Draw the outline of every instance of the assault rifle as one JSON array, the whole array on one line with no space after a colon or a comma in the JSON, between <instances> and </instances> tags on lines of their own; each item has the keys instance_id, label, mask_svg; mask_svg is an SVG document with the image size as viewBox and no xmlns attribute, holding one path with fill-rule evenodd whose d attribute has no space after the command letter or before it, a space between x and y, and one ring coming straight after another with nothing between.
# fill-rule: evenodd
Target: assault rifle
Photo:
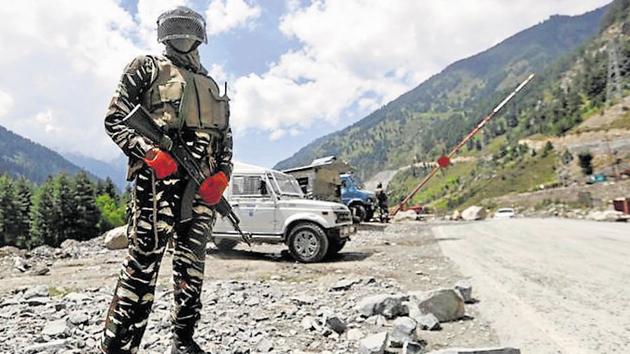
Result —
<instances>
[{"instance_id":1,"label":"assault rifle","mask_svg":"<svg viewBox=\"0 0 630 354\"><path fill-rule=\"evenodd\" d=\"M146 109L138 104L122 121L123 124L150 141L161 149L170 153L178 163L178 167L182 168L191 179L186 186L181 202L181 222L186 222L192 219L192 203L195 195L200 185L206 177L201 167L194 158L186 145L179 136L175 141L168 135L155 123ZM226 199L222 196L218 204L215 205L216 211L224 217L228 218L233 227L240 235L243 241L251 247L251 234L243 232L240 228L240 220Z\"/></svg>"}]
</instances>

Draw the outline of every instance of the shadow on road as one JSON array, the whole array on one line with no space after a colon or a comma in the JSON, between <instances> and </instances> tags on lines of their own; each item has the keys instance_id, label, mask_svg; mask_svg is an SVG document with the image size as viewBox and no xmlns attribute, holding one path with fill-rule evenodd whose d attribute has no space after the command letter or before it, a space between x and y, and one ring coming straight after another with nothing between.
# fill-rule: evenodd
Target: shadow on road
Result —
<instances>
[{"instance_id":1,"label":"shadow on road","mask_svg":"<svg viewBox=\"0 0 630 354\"><path fill-rule=\"evenodd\" d=\"M228 251L223 251L216 249L208 249L207 254L217 259L232 260L253 260L277 262L290 263L296 263L287 250L283 250L279 252L263 252L251 250L241 250L237 249ZM341 252L338 254L327 258L318 263L333 263L346 262L361 261L369 258L372 254L372 252Z\"/></svg>"},{"instance_id":2,"label":"shadow on road","mask_svg":"<svg viewBox=\"0 0 630 354\"><path fill-rule=\"evenodd\" d=\"M383 232L384 230L389 224L380 223L376 222L366 222L368 223L363 223L355 225L356 226L358 230L374 231L378 231Z\"/></svg>"},{"instance_id":3,"label":"shadow on road","mask_svg":"<svg viewBox=\"0 0 630 354\"><path fill-rule=\"evenodd\" d=\"M461 238L453 237L444 237L442 238L435 238L436 242L451 241L461 241Z\"/></svg>"}]
</instances>

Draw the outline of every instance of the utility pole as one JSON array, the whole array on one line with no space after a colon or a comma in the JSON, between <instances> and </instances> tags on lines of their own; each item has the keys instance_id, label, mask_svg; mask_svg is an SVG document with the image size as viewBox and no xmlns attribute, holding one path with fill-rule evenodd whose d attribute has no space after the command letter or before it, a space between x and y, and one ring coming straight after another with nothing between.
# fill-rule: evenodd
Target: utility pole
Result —
<instances>
[{"instance_id":1,"label":"utility pole","mask_svg":"<svg viewBox=\"0 0 630 354\"><path fill-rule=\"evenodd\" d=\"M618 37L616 36L609 40L608 45L608 54L609 58L608 63L607 91L606 98L606 105L611 106L614 101L623 97L622 79L621 75L618 45Z\"/></svg>"}]
</instances>

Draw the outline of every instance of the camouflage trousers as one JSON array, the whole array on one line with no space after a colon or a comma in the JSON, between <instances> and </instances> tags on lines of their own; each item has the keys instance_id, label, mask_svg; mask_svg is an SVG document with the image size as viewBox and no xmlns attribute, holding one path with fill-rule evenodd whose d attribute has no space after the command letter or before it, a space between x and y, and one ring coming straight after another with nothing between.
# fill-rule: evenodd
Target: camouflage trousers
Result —
<instances>
[{"instance_id":1,"label":"camouflage trousers","mask_svg":"<svg viewBox=\"0 0 630 354\"><path fill-rule=\"evenodd\" d=\"M173 271L174 303L171 315L173 333L182 336L192 336L196 322L200 317L201 304L200 297L202 289L206 243L215 221L215 211L201 201L200 196L196 196L193 205L193 219L185 223L179 223L180 200L186 183L186 179L174 178L156 180L152 171L143 167L136 176L132 197L129 203L127 216L128 224L127 233L129 240L128 254L124 260L112 300L107 313L101 347L102 353L137 353L144 332L154 299L154 293L160 265L168 241L172 238L174 250L173 257Z\"/></svg>"}]
</instances>

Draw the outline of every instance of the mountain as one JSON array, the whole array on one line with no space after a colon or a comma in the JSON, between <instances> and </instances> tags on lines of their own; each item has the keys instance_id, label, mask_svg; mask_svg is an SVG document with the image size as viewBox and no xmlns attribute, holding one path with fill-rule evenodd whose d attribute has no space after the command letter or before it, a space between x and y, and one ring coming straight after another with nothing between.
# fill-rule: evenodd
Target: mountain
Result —
<instances>
[{"instance_id":1,"label":"mountain","mask_svg":"<svg viewBox=\"0 0 630 354\"><path fill-rule=\"evenodd\" d=\"M126 167L127 169L126 158L121 154L116 158L108 162L100 160L80 154L69 152L63 152L62 155L68 160L93 174L94 175L100 178L105 179L109 177L119 189L120 191L124 190L127 183L125 179L126 175Z\"/></svg>"},{"instance_id":2,"label":"mountain","mask_svg":"<svg viewBox=\"0 0 630 354\"><path fill-rule=\"evenodd\" d=\"M1 126L0 127L0 174L5 173L14 176L24 176L28 179L36 183L43 183L48 176L57 174L62 171L72 174L79 172L80 168L67 160L59 154L47 148L28 139L16 134Z\"/></svg>"},{"instance_id":3,"label":"mountain","mask_svg":"<svg viewBox=\"0 0 630 354\"><path fill-rule=\"evenodd\" d=\"M278 163L274 168L283 169L308 164L316 157L335 155L346 160L355 167L359 176L365 179L381 170L396 168L408 164L416 157L420 160L432 160L460 140L502 97L530 73L542 73L552 64L581 46L584 42L598 33L603 18L607 10L607 6L579 16L554 16L505 40L497 45L481 53L454 63L415 88L345 129L320 138L307 145L289 158Z\"/></svg>"},{"instance_id":4,"label":"mountain","mask_svg":"<svg viewBox=\"0 0 630 354\"><path fill-rule=\"evenodd\" d=\"M608 8L595 35L571 52L563 56L544 70L541 75L496 118L482 130L480 137L466 145L459 154L459 161L435 176L414 198L411 203L422 203L441 211L464 208L471 205L480 205L493 209L506 201L501 196L520 194L520 201L536 209L544 208L557 200L550 197L544 200L529 199L534 192L544 190L538 194L546 198L555 187L570 187L572 197L584 191L584 184L591 173L618 180L620 171L630 171L630 87L630 0L615 0ZM418 166L400 170L391 181L388 188L392 201L399 202L428 171ZM441 130L442 124L434 124L426 130L433 135L424 135L450 148L455 140L444 140L449 131L456 131L454 138L459 139L456 122L452 120L450 129ZM566 200L570 208L591 208L594 204L593 200ZM480 112L487 111L498 101L498 97L479 101ZM608 207L609 196L599 201L599 207Z\"/></svg>"}]
</instances>

